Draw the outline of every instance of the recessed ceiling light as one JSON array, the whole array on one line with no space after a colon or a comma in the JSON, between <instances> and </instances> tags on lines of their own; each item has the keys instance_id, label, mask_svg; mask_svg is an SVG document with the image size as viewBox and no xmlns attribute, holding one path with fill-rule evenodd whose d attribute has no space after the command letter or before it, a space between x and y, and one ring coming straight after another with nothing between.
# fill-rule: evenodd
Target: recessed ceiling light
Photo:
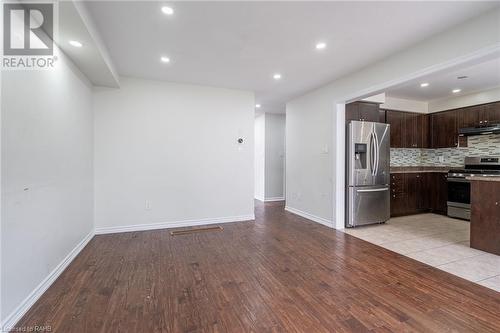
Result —
<instances>
[{"instance_id":1,"label":"recessed ceiling light","mask_svg":"<svg viewBox=\"0 0 500 333\"><path fill-rule=\"evenodd\" d=\"M277 80L281 79L281 74L277 73L273 75L273 77L276 81Z\"/></svg>"},{"instance_id":2,"label":"recessed ceiling light","mask_svg":"<svg viewBox=\"0 0 500 333\"><path fill-rule=\"evenodd\" d=\"M69 44L75 47L81 48L84 45L80 42L75 40L71 40L70 39Z\"/></svg>"},{"instance_id":3,"label":"recessed ceiling light","mask_svg":"<svg viewBox=\"0 0 500 333\"><path fill-rule=\"evenodd\" d=\"M321 49L325 49L326 47L326 43L322 42L320 42L316 44L316 49L321 50Z\"/></svg>"},{"instance_id":4,"label":"recessed ceiling light","mask_svg":"<svg viewBox=\"0 0 500 333\"><path fill-rule=\"evenodd\" d=\"M170 62L170 58L166 57L167 56L163 56L160 58L163 63L168 63Z\"/></svg>"},{"instance_id":5,"label":"recessed ceiling light","mask_svg":"<svg viewBox=\"0 0 500 333\"><path fill-rule=\"evenodd\" d=\"M420 87L428 87L429 85L429 83L422 83L421 82Z\"/></svg>"},{"instance_id":6,"label":"recessed ceiling light","mask_svg":"<svg viewBox=\"0 0 500 333\"><path fill-rule=\"evenodd\" d=\"M457 93L461 92L461 89L456 89L452 90L453 93Z\"/></svg>"},{"instance_id":7,"label":"recessed ceiling light","mask_svg":"<svg viewBox=\"0 0 500 333\"><path fill-rule=\"evenodd\" d=\"M261 104L256 104L255 107L257 108L261 108Z\"/></svg>"},{"instance_id":8,"label":"recessed ceiling light","mask_svg":"<svg viewBox=\"0 0 500 333\"><path fill-rule=\"evenodd\" d=\"M172 15L174 12L173 8L167 6L163 6L161 9L164 14L168 15Z\"/></svg>"}]
</instances>

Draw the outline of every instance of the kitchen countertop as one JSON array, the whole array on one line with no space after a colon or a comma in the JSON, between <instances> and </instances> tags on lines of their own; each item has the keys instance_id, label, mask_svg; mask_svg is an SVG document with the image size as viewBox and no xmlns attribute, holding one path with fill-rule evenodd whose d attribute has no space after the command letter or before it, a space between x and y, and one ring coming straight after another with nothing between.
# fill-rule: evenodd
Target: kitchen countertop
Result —
<instances>
[{"instance_id":1,"label":"kitchen countertop","mask_svg":"<svg viewBox=\"0 0 500 333\"><path fill-rule=\"evenodd\" d=\"M390 169L390 173L395 173L393 174L402 173L448 173L448 171L453 168L451 167L430 167L432 166L427 167L423 166L425 167L391 167Z\"/></svg>"},{"instance_id":2,"label":"kitchen countertop","mask_svg":"<svg viewBox=\"0 0 500 333\"><path fill-rule=\"evenodd\" d=\"M492 176L490 177L466 177L467 180L476 181L485 181L500 182L500 176Z\"/></svg>"}]
</instances>

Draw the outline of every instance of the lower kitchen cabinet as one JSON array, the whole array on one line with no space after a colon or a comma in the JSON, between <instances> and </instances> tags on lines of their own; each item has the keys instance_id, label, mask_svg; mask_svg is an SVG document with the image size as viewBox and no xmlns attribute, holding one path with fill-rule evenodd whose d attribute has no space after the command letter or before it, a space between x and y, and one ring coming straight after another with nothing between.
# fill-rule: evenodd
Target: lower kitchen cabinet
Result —
<instances>
[{"instance_id":1,"label":"lower kitchen cabinet","mask_svg":"<svg viewBox=\"0 0 500 333\"><path fill-rule=\"evenodd\" d=\"M470 237L470 247L498 255L500 255L500 182L494 181L483 181L480 180L471 182L471 214Z\"/></svg>"},{"instance_id":2,"label":"lower kitchen cabinet","mask_svg":"<svg viewBox=\"0 0 500 333\"><path fill-rule=\"evenodd\" d=\"M448 195L447 184L447 173L430 173L429 176L430 210L434 213L438 214L447 215L447 199Z\"/></svg>"},{"instance_id":3,"label":"lower kitchen cabinet","mask_svg":"<svg viewBox=\"0 0 500 333\"><path fill-rule=\"evenodd\" d=\"M407 209L407 200L406 195L407 191L406 186L406 181L405 174L401 173L396 174L391 174L391 182L390 186L391 190L391 198L390 202L391 216L399 216L406 215Z\"/></svg>"},{"instance_id":4,"label":"lower kitchen cabinet","mask_svg":"<svg viewBox=\"0 0 500 333\"><path fill-rule=\"evenodd\" d=\"M399 173L395 174L391 174L391 217L416 214L431 211L438 214L442 214L446 215L447 207L447 186L445 173Z\"/></svg>"}]
</instances>

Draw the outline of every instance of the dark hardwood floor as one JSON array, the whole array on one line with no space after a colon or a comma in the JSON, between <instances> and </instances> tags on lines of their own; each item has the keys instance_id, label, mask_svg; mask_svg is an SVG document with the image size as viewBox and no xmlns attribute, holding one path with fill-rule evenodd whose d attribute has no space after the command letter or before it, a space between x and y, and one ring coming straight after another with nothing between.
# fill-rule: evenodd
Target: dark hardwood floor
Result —
<instances>
[{"instance_id":1,"label":"dark hardwood floor","mask_svg":"<svg viewBox=\"0 0 500 333\"><path fill-rule=\"evenodd\" d=\"M96 236L52 286L16 326L50 325L55 332L330 332L500 332L500 293L493 291L374 245L286 212L280 202L256 206L256 221L224 224L224 231L171 236L168 230L163 230Z\"/></svg>"}]
</instances>

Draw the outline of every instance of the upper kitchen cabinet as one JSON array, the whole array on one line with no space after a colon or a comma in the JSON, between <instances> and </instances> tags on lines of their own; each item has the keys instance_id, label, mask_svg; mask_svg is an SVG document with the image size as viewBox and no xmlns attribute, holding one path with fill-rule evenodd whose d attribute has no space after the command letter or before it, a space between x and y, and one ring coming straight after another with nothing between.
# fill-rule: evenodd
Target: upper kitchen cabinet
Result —
<instances>
[{"instance_id":1,"label":"upper kitchen cabinet","mask_svg":"<svg viewBox=\"0 0 500 333\"><path fill-rule=\"evenodd\" d=\"M457 114L458 129L462 128L482 126L486 126L489 124L495 124L500 123L500 102L486 104L467 107L454 111L458 113Z\"/></svg>"},{"instance_id":2,"label":"upper kitchen cabinet","mask_svg":"<svg viewBox=\"0 0 500 333\"><path fill-rule=\"evenodd\" d=\"M405 144L403 133L405 126L405 114L402 112L387 110L386 113L386 120L387 124L390 124L390 148L403 148Z\"/></svg>"},{"instance_id":3,"label":"upper kitchen cabinet","mask_svg":"<svg viewBox=\"0 0 500 333\"><path fill-rule=\"evenodd\" d=\"M427 115L416 113L405 113L405 123L404 138L405 142L404 146L407 148L429 148L429 118Z\"/></svg>"},{"instance_id":4,"label":"upper kitchen cabinet","mask_svg":"<svg viewBox=\"0 0 500 333\"><path fill-rule=\"evenodd\" d=\"M429 148L429 116L423 114L388 110L386 113L386 122L391 125L391 148Z\"/></svg>"},{"instance_id":5,"label":"upper kitchen cabinet","mask_svg":"<svg viewBox=\"0 0 500 333\"><path fill-rule=\"evenodd\" d=\"M482 115L482 110L483 110L482 106L474 106L472 107L468 107L456 110L457 114L457 124L459 129L461 128L474 127L478 126L480 122L480 119Z\"/></svg>"},{"instance_id":6,"label":"upper kitchen cabinet","mask_svg":"<svg viewBox=\"0 0 500 333\"><path fill-rule=\"evenodd\" d=\"M482 106L482 110L480 112L480 120L479 118L480 125L496 124L500 124L500 102L498 102L494 103L486 104Z\"/></svg>"},{"instance_id":7,"label":"upper kitchen cabinet","mask_svg":"<svg viewBox=\"0 0 500 333\"><path fill-rule=\"evenodd\" d=\"M458 112L455 110L442 112L431 114L431 142L432 148L443 148L458 147L458 125L457 127Z\"/></svg>"},{"instance_id":8,"label":"upper kitchen cabinet","mask_svg":"<svg viewBox=\"0 0 500 333\"><path fill-rule=\"evenodd\" d=\"M379 111L379 104L375 103L365 102L354 102L346 105L346 122L351 120L360 121L381 122L382 115Z\"/></svg>"}]
</instances>

